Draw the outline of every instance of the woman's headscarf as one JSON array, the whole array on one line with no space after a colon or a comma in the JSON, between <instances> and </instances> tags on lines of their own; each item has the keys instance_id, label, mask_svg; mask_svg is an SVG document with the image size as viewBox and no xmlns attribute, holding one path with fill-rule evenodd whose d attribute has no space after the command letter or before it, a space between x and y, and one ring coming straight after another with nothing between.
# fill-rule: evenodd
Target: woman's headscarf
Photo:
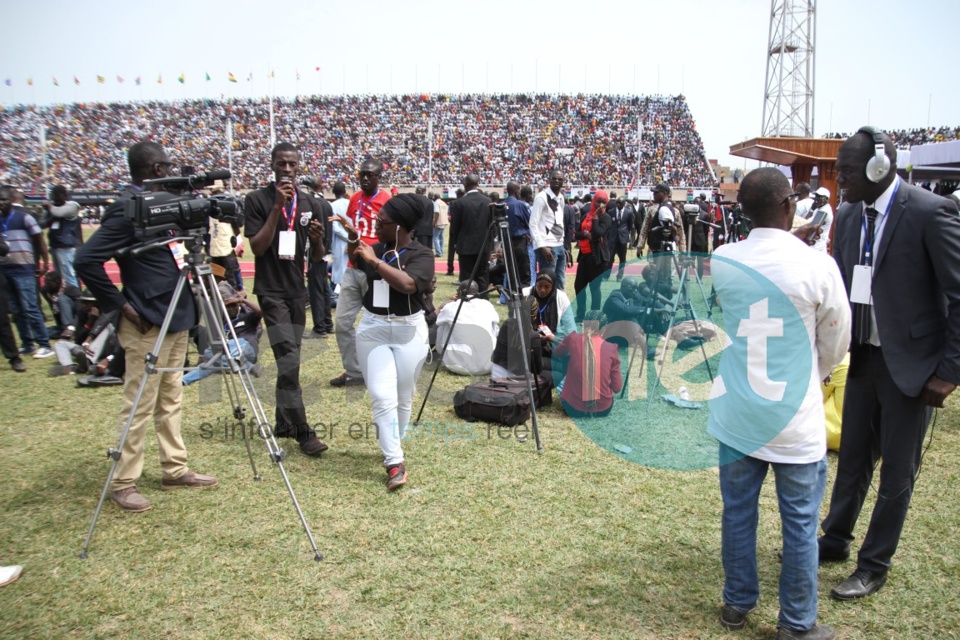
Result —
<instances>
[{"instance_id":1,"label":"woman's headscarf","mask_svg":"<svg viewBox=\"0 0 960 640\"><path fill-rule=\"evenodd\" d=\"M597 201L601 199L609 203L609 195L603 190L597 190L593 197L589 211L581 223L581 231L589 235L595 221L595 216L597 209ZM579 247L582 255L591 254L593 250L589 237L579 240Z\"/></svg>"},{"instance_id":2,"label":"woman's headscarf","mask_svg":"<svg viewBox=\"0 0 960 640\"><path fill-rule=\"evenodd\" d=\"M551 331L556 332L558 327L559 320L557 306L557 289L554 276L548 272L540 272L537 276L531 291L531 321L535 329L543 324L549 327ZM540 298L535 284L541 280L547 280L551 285L551 292L546 297Z\"/></svg>"},{"instance_id":3,"label":"woman's headscarf","mask_svg":"<svg viewBox=\"0 0 960 640\"><path fill-rule=\"evenodd\" d=\"M424 214L424 210L420 199L413 194L400 194L390 198L382 207L382 211L386 214L401 227L408 231L412 231L417 225Z\"/></svg>"}]
</instances>

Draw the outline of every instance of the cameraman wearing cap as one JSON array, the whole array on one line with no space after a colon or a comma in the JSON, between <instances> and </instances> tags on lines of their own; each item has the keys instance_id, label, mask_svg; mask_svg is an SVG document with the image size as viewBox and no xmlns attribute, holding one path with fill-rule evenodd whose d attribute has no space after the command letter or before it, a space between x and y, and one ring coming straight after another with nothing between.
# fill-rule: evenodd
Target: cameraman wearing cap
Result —
<instances>
[{"instance_id":1,"label":"cameraman wearing cap","mask_svg":"<svg viewBox=\"0 0 960 640\"><path fill-rule=\"evenodd\" d=\"M75 262L76 273L87 285L99 303L103 313L120 310L118 338L125 351L124 405L118 421L121 430L129 419L142 383L143 389L117 464L110 488L110 499L126 512L143 512L152 506L137 490L136 483L142 472L147 423L152 417L156 429L162 473L161 489L212 487L218 483L215 477L198 474L187 468L187 454L181 435L182 370L166 371L144 377L146 355L154 349L180 277L180 271L172 250L166 245L137 255L117 253L145 240L136 236L134 225L124 214L126 202L143 191L143 181L167 177L173 164L161 144L146 141L133 144L128 151L128 163L132 182L105 212L99 229L77 252ZM155 364L159 370L183 366L187 348L189 329L197 323L197 309L192 295L182 295L178 299ZM107 275L104 264L114 258L120 269L123 291L118 290Z\"/></svg>"},{"instance_id":2,"label":"cameraman wearing cap","mask_svg":"<svg viewBox=\"0 0 960 640\"><path fill-rule=\"evenodd\" d=\"M254 293L258 298L277 368L274 436L295 438L304 454L318 456L329 447L319 439L307 422L300 383L300 349L306 322L306 290L304 280L304 259L305 247L309 239L311 261L321 261L325 252L323 223L333 212L325 200L315 198L296 187L300 153L296 145L282 141L271 150L271 166L276 181L247 195L245 207L245 233L255 258L255 275Z\"/></svg>"},{"instance_id":3,"label":"cameraman wearing cap","mask_svg":"<svg viewBox=\"0 0 960 640\"><path fill-rule=\"evenodd\" d=\"M637 258L642 256L644 246L649 244L649 254L658 254L652 256L652 260L657 266L658 273L664 274L668 281L672 280L672 272L671 257L673 252L686 247L686 239L682 223L670 198L670 187L664 183L659 183L653 189L654 204L648 207L637 245Z\"/></svg>"}]
</instances>

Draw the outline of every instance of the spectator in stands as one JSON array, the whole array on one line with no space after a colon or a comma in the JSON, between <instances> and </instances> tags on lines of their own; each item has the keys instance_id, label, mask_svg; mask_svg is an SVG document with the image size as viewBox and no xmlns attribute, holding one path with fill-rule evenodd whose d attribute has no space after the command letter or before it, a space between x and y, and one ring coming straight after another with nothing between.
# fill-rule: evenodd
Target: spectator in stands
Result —
<instances>
[{"instance_id":1,"label":"spectator in stands","mask_svg":"<svg viewBox=\"0 0 960 640\"><path fill-rule=\"evenodd\" d=\"M479 289L476 281L464 281L459 284L456 297L441 307L437 316L437 344L446 347L443 357L443 364L451 372L460 375L489 375L491 368L491 358L497 335L499 323L499 316L494 306L485 299L478 297Z\"/></svg>"},{"instance_id":2,"label":"spectator in stands","mask_svg":"<svg viewBox=\"0 0 960 640\"><path fill-rule=\"evenodd\" d=\"M49 266L49 258L41 230L35 219L26 210L13 206L14 191L9 185L0 186L0 222L3 228L3 235L9 247L9 253L0 265L6 280L7 300L21 339L21 354L34 354L34 358L45 358L54 355L48 337L43 315L38 302L37 277L47 273Z\"/></svg>"},{"instance_id":3,"label":"spectator in stands","mask_svg":"<svg viewBox=\"0 0 960 640\"><path fill-rule=\"evenodd\" d=\"M554 359L564 361L566 373L560 395L561 404L566 414L572 417L599 417L608 415L613 407L614 395L622 389L623 383L617 346L603 339L602 331L608 320L601 311L591 310L584 319L582 332L570 333L554 350Z\"/></svg>"},{"instance_id":4,"label":"spectator in stands","mask_svg":"<svg viewBox=\"0 0 960 640\"><path fill-rule=\"evenodd\" d=\"M76 250L83 242L81 220L79 216L80 210L80 205L73 201L68 200L68 193L66 187L57 184L51 191L51 201L43 203L45 213L40 222L40 227L49 229L48 233L49 249L54 261L55 267L62 275L66 283L74 287L79 287L73 265Z\"/></svg>"}]
</instances>

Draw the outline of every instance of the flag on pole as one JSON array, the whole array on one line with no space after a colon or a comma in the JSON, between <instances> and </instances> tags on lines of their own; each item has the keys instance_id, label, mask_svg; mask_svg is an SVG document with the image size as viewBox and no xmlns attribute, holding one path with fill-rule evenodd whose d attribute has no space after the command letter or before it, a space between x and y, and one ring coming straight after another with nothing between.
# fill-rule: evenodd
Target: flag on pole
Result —
<instances>
[{"instance_id":1,"label":"flag on pole","mask_svg":"<svg viewBox=\"0 0 960 640\"><path fill-rule=\"evenodd\" d=\"M249 82L253 81L252 80L252 73L251 71L248 75L247 80Z\"/></svg>"},{"instance_id":2,"label":"flag on pole","mask_svg":"<svg viewBox=\"0 0 960 640\"><path fill-rule=\"evenodd\" d=\"M56 77L52 77L53 85L56 86L60 86Z\"/></svg>"},{"instance_id":3,"label":"flag on pole","mask_svg":"<svg viewBox=\"0 0 960 640\"><path fill-rule=\"evenodd\" d=\"M317 72L321 71L321 67L320 66L316 66L315 69Z\"/></svg>"},{"instance_id":4,"label":"flag on pole","mask_svg":"<svg viewBox=\"0 0 960 640\"><path fill-rule=\"evenodd\" d=\"M31 77L27 79L26 84L29 86L33 86L33 81L32 77Z\"/></svg>"},{"instance_id":5,"label":"flag on pole","mask_svg":"<svg viewBox=\"0 0 960 640\"><path fill-rule=\"evenodd\" d=\"M186 83L185 82L185 74L181 73L179 77L178 78L178 82L182 84Z\"/></svg>"},{"instance_id":6,"label":"flag on pole","mask_svg":"<svg viewBox=\"0 0 960 640\"><path fill-rule=\"evenodd\" d=\"M135 84L138 86L142 85L141 84L141 76L137 76L135 80Z\"/></svg>"},{"instance_id":7,"label":"flag on pole","mask_svg":"<svg viewBox=\"0 0 960 640\"><path fill-rule=\"evenodd\" d=\"M4 84L9 87L12 86L12 82L10 78L6 78Z\"/></svg>"},{"instance_id":8,"label":"flag on pole","mask_svg":"<svg viewBox=\"0 0 960 640\"><path fill-rule=\"evenodd\" d=\"M211 77L209 73L207 71L205 74L205 78L208 83L211 79Z\"/></svg>"},{"instance_id":9,"label":"flag on pole","mask_svg":"<svg viewBox=\"0 0 960 640\"><path fill-rule=\"evenodd\" d=\"M118 82L118 83L123 84L125 80L124 79L124 78L119 75L117 75L116 78Z\"/></svg>"},{"instance_id":10,"label":"flag on pole","mask_svg":"<svg viewBox=\"0 0 960 640\"><path fill-rule=\"evenodd\" d=\"M76 86L80 84L80 81L78 77L76 76L74 76L73 80Z\"/></svg>"},{"instance_id":11,"label":"flag on pole","mask_svg":"<svg viewBox=\"0 0 960 640\"><path fill-rule=\"evenodd\" d=\"M103 76L97 75L97 82L101 84L104 84L105 82L105 77Z\"/></svg>"},{"instance_id":12,"label":"flag on pole","mask_svg":"<svg viewBox=\"0 0 960 640\"><path fill-rule=\"evenodd\" d=\"M231 72L228 72L228 78L229 82L233 83L237 83L237 79L235 75Z\"/></svg>"},{"instance_id":13,"label":"flag on pole","mask_svg":"<svg viewBox=\"0 0 960 640\"><path fill-rule=\"evenodd\" d=\"M270 78L274 78L275 77L274 72L275 71L271 70L269 76Z\"/></svg>"},{"instance_id":14,"label":"flag on pole","mask_svg":"<svg viewBox=\"0 0 960 640\"><path fill-rule=\"evenodd\" d=\"M296 79L299 80L300 80L301 76L300 75L299 70L296 70Z\"/></svg>"},{"instance_id":15,"label":"flag on pole","mask_svg":"<svg viewBox=\"0 0 960 640\"><path fill-rule=\"evenodd\" d=\"M162 74L159 74L157 80L157 84L162 84Z\"/></svg>"}]
</instances>

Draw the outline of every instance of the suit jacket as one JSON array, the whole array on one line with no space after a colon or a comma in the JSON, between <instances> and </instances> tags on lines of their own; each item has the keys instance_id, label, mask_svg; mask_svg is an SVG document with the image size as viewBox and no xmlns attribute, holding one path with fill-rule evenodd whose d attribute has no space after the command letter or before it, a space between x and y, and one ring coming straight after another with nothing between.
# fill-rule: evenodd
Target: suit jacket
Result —
<instances>
[{"instance_id":1,"label":"suit jacket","mask_svg":"<svg viewBox=\"0 0 960 640\"><path fill-rule=\"evenodd\" d=\"M917 397L932 374L952 383L960 383L960 262L960 217L951 201L901 181L898 189L891 202L874 262L872 282L872 299L882 351L894 382L905 395ZM849 296L854 267L860 261L863 203L845 203L838 210L834 252Z\"/></svg>"},{"instance_id":2,"label":"suit jacket","mask_svg":"<svg viewBox=\"0 0 960 640\"><path fill-rule=\"evenodd\" d=\"M173 294L181 273L168 246L162 246L135 256L128 254L118 257L117 252L150 238L136 238L133 224L124 214L125 203L139 191L127 187L116 201L105 211L99 228L77 252L75 260L76 272L99 302L104 313L120 309L128 301L146 321L160 327L172 302ZM185 288L180 297L169 327L170 332L186 331L197 323L197 308L189 288ZM107 275L103 264L114 257L119 266L123 289L121 293ZM165 232L155 235L166 236Z\"/></svg>"},{"instance_id":3,"label":"suit jacket","mask_svg":"<svg viewBox=\"0 0 960 640\"><path fill-rule=\"evenodd\" d=\"M630 242L632 233L635 226L635 212L632 204L627 203L624 208L620 210L619 221L614 217L614 222L618 227L618 239L619 243L625 246Z\"/></svg>"},{"instance_id":4,"label":"suit jacket","mask_svg":"<svg viewBox=\"0 0 960 640\"><path fill-rule=\"evenodd\" d=\"M477 192L472 191L463 197L456 200L449 206L450 218L450 234L451 244L459 255L476 255L480 253L492 221L490 207L491 199Z\"/></svg>"}]
</instances>

